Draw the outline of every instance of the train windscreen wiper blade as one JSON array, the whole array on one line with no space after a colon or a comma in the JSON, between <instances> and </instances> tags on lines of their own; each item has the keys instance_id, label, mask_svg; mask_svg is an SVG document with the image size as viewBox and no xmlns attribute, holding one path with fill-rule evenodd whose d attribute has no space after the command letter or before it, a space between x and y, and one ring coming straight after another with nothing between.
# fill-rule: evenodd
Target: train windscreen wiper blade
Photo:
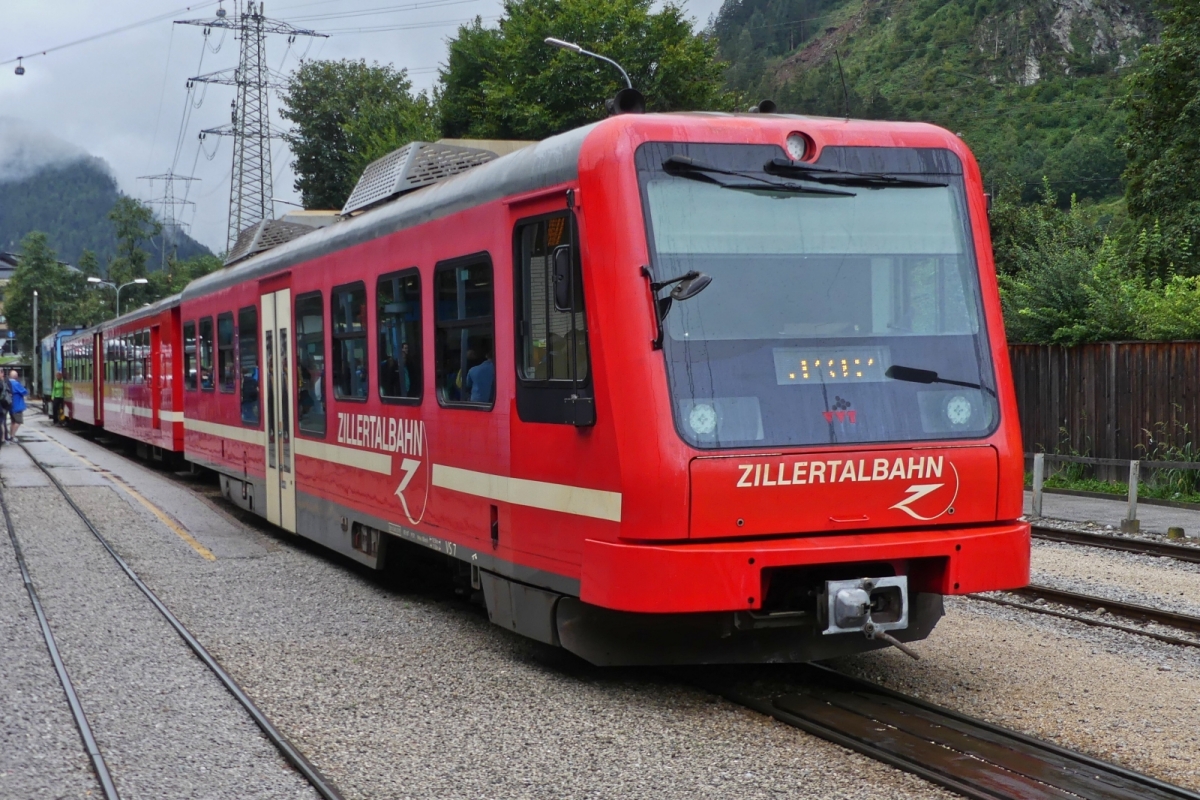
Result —
<instances>
[{"instance_id":1,"label":"train windscreen wiper blade","mask_svg":"<svg viewBox=\"0 0 1200 800\"><path fill-rule=\"evenodd\" d=\"M662 165L665 171L674 176L703 181L725 188L762 194L796 194L838 196L856 196L853 192L825 188L817 186L807 186L796 183L776 181L747 172L729 170L698 162L686 156L674 155L664 160ZM731 181L722 179L715 176L730 176L743 179L742 181Z\"/></svg>"},{"instance_id":2,"label":"train windscreen wiper blade","mask_svg":"<svg viewBox=\"0 0 1200 800\"><path fill-rule=\"evenodd\" d=\"M874 173L858 173L850 171L832 169L803 164L780 158L774 158L763 167L765 172L786 177L793 177L825 184L871 188L885 188L889 187L916 188L947 187L947 182Z\"/></svg>"},{"instance_id":3,"label":"train windscreen wiper blade","mask_svg":"<svg viewBox=\"0 0 1200 800\"><path fill-rule=\"evenodd\" d=\"M991 388L977 383L953 380L940 377L935 371L897 365L892 365L884 373L885 377L895 380L925 384L940 384L964 387L983 391L995 396L996 392Z\"/></svg>"}]
</instances>

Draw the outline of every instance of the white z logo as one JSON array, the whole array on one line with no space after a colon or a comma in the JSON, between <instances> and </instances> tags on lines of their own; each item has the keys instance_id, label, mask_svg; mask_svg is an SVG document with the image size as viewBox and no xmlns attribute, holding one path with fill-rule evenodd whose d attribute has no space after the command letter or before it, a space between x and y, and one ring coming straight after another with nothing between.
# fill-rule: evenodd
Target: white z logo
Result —
<instances>
[{"instance_id":1,"label":"white z logo","mask_svg":"<svg viewBox=\"0 0 1200 800\"><path fill-rule=\"evenodd\" d=\"M405 475L394 493L399 497L401 494L407 487L414 476L416 471L421 464L420 460L408 458L404 458L400 466Z\"/></svg>"},{"instance_id":2,"label":"white z logo","mask_svg":"<svg viewBox=\"0 0 1200 800\"><path fill-rule=\"evenodd\" d=\"M890 507L904 512L916 519L923 520L928 518L920 516L908 507L912 503L930 494L945 485L943 482L938 484L912 485L905 490L910 494L907 498Z\"/></svg>"}]
</instances>

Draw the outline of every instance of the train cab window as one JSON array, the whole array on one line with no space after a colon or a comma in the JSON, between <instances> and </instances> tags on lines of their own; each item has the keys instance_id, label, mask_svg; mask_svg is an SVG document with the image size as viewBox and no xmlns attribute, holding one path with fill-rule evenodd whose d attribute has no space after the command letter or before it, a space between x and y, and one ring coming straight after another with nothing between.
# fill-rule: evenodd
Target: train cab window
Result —
<instances>
[{"instance_id":1,"label":"train cab window","mask_svg":"<svg viewBox=\"0 0 1200 800\"><path fill-rule=\"evenodd\" d=\"M422 367L420 277L416 268L383 276L378 279L376 293L376 321L378 346L377 361L379 365L379 395L385 400L420 400L423 386Z\"/></svg>"},{"instance_id":2,"label":"train cab window","mask_svg":"<svg viewBox=\"0 0 1200 800\"><path fill-rule=\"evenodd\" d=\"M260 399L258 353L258 331L257 308L252 306L239 310L237 331L238 347L238 370L240 377L240 389L241 419L244 424L257 426L260 421Z\"/></svg>"},{"instance_id":3,"label":"train cab window","mask_svg":"<svg viewBox=\"0 0 1200 800\"><path fill-rule=\"evenodd\" d=\"M588 425L595 424L595 411L589 368L589 352L578 236L573 214L565 212L518 222L514 233L516 306L517 411L523 421Z\"/></svg>"},{"instance_id":4,"label":"train cab window","mask_svg":"<svg viewBox=\"0 0 1200 800\"><path fill-rule=\"evenodd\" d=\"M220 392L233 393L237 385L234 355L234 324L232 312L225 312L217 316L217 359Z\"/></svg>"},{"instance_id":5,"label":"train cab window","mask_svg":"<svg viewBox=\"0 0 1200 800\"><path fill-rule=\"evenodd\" d=\"M214 387L213 362L213 321L211 317L205 317L200 320L199 337L199 347L200 389L211 391Z\"/></svg>"},{"instance_id":6,"label":"train cab window","mask_svg":"<svg viewBox=\"0 0 1200 800\"><path fill-rule=\"evenodd\" d=\"M186 390L196 390L198 385L197 378L197 355L196 326L194 321L188 321L183 324L184 353L184 382Z\"/></svg>"},{"instance_id":7,"label":"train cab window","mask_svg":"<svg viewBox=\"0 0 1200 800\"><path fill-rule=\"evenodd\" d=\"M365 400L368 396L369 374L367 354L366 297L365 283L361 282L347 286L336 287L331 294L331 306L333 349L333 383L335 397L339 399Z\"/></svg>"},{"instance_id":8,"label":"train cab window","mask_svg":"<svg viewBox=\"0 0 1200 800\"><path fill-rule=\"evenodd\" d=\"M298 424L301 431L324 437L326 432L325 391L325 368L324 311L320 291L297 297L295 304L295 326L298 391Z\"/></svg>"},{"instance_id":9,"label":"train cab window","mask_svg":"<svg viewBox=\"0 0 1200 800\"><path fill-rule=\"evenodd\" d=\"M434 277L435 325L435 368L439 404L491 409L495 399L494 304L494 286L492 264L488 255L484 254L437 264Z\"/></svg>"}]
</instances>

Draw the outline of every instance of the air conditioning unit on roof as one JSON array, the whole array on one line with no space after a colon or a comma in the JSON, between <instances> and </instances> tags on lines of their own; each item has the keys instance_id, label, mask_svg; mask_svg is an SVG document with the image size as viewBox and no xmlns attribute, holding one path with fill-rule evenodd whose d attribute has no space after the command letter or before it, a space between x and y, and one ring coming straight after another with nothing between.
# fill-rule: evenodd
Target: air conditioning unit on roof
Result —
<instances>
[{"instance_id":1,"label":"air conditioning unit on roof","mask_svg":"<svg viewBox=\"0 0 1200 800\"><path fill-rule=\"evenodd\" d=\"M347 215L370 208L405 193L440 181L497 158L496 154L488 150L427 142L412 142L368 165L340 213Z\"/></svg>"}]
</instances>

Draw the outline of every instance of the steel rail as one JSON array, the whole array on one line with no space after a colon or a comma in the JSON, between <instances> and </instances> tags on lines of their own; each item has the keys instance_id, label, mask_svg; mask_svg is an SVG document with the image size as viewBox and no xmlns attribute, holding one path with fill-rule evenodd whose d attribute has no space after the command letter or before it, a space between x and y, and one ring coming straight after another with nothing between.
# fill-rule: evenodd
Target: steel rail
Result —
<instances>
[{"instance_id":1,"label":"steel rail","mask_svg":"<svg viewBox=\"0 0 1200 800\"><path fill-rule=\"evenodd\" d=\"M220 681L230 693L245 709L258 726L289 763L296 768L325 800L344 800L339 791L273 724L238 684L121 557L74 500L58 478L32 454L23 442L18 443L30 459L52 483L94 536L117 564L174 629L179 636Z\"/></svg>"},{"instance_id":2,"label":"steel rail","mask_svg":"<svg viewBox=\"0 0 1200 800\"><path fill-rule=\"evenodd\" d=\"M749 695L722 686L705 686L728 700L922 778L973 800L1061 800L1084 797L1094 800L1200 800L1200 795L1157 779L901 693L815 665L805 665L805 684L795 693L772 698Z\"/></svg>"},{"instance_id":3,"label":"steel rail","mask_svg":"<svg viewBox=\"0 0 1200 800\"><path fill-rule=\"evenodd\" d=\"M57 646L56 640L49 625L18 540L7 503L0 490L0 506L23 581L31 602L54 667L64 691L67 701L104 796L108 800L119 800L119 794L88 720Z\"/></svg>"},{"instance_id":4,"label":"steel rail","mask_svg":"<svg viewBox=\"0 0 1200 800\"><path fill-rule=\"evenodd\" d=\"M1135 622L1147 622L1194 633L1200 633L1200 617L1166 610L1067 591L1039 585L1031 585L1020 589L1008 590L1008 593L1042 600L1059 605L1086 611L1095 611L1103 608L1107 615ZM977 594L971 594L972 599L1066 619L1095 627L1105 627L1155 639L1171 644L1195 647L1200 647L1200 640L1172 636L1091 617L1085 617L1049 608L1008 600L1004 598Z\"/></svg>"},{"instance_id":5,"label":"steel rail","mask_svg":"<svg viewBox=\"0 0 1200 800\"><path fill-rule=\"evenodd\" d=\"M1200 563L1200 547L1181 545L1072 530L1064 530L1034 525L1031 530L1032 538L1063 543L1082 545L1133 553L1166 557L1194 563Z\"/></svg>"}]
</instances>

